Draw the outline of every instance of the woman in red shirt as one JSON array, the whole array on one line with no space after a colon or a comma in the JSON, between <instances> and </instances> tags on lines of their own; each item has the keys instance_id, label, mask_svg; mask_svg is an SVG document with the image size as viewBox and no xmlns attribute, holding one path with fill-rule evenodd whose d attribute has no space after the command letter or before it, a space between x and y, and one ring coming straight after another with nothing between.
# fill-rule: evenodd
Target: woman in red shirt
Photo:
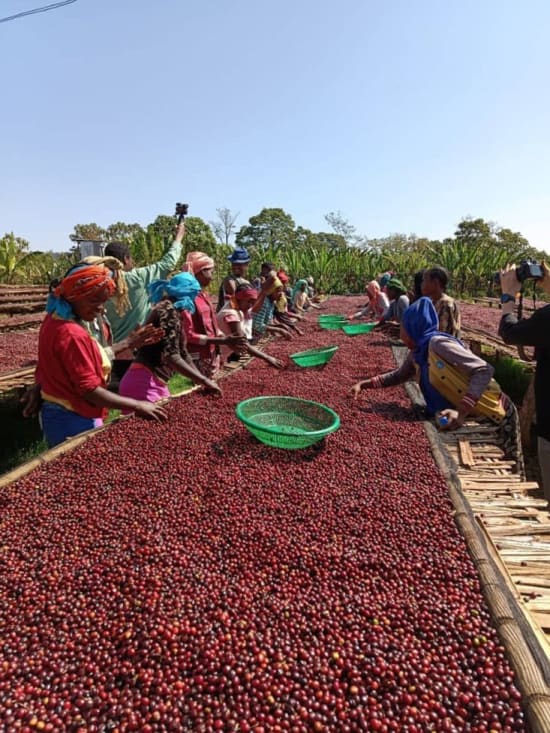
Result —
<instances>
[{"instance_id":1,"label":"woman in red shirt","mask_svg":"<svg viewBox=\"0 0 550 733\"><path fill-rule=\"evenodd\" d=\"M187 310L181 310L181 322L185 335L187 350L198 370L211 380L220 367L220 345L230 345L235 351L244 352L246 341L245 337L224 334L218 327L217 317L211 300L207 290L212 280L215 263L213 259L203 252L194 251L188 254L182 270L193 274L201 286L201 290L194 300L195 309L193 313Z\"/></svg>"},{"instance_id":2,"label":"woman in red shirt","mask_svg":"<svg viewBox=\"0 0 550 733\"><path fill-rule=\"evenodd\" d=\"M40 413L42 427L48 444L53 446L72 436L101 425L109 408L133 410L140 416L163 420L167 417L160 407L149 403L123 398L108 391L106 387L110 369L110 361L103 348L92 337L84 325L104 313L104 304L113 294L116 288L113 273L103 265L77 265L69 271L49 296L46 308L47 314L40 328L36 380L40 385L43 402Z\"/></svg>"}]
</instances>

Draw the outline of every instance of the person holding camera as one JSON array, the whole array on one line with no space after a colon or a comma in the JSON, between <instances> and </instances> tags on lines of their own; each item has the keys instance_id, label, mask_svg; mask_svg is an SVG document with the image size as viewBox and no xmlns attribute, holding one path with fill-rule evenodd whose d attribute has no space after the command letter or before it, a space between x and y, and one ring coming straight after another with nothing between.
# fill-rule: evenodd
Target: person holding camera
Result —
<instances>
[{"instance_id":1,"label":"person holding camera","mask_svg":"<svg viewBox=\"0 0 550 733\"><path fill-rule=\"evenodd\" d=\"M135 267L128 245L121 243L110 243L105 249L105 255L117 258L122 263L128 294L130 308L122 315L117 311L116 304L112 299L106 302L105 310L113 331L114 342L120 342L146 320L151 308L147 290L148 286L155 280L165 279L176 266L181 256L182 248L182 242L185 232L185 226L182 219L178 224L173 242L168 250L158 262L142 267ZM112 365L114 375L120 380L132 363L133 355L132 351L128 350L117 355Z\"/></svg>"},{"instance_id":2,"label":"person holding camera","mask_svg":"<svg viewBox=\"0 0 550 733\"><path fill-rule=\"evenodd\" d=\"M540 308L528 319L518 320L515 314L516 294L521 291L522 283L527 279L533 279L539 282L543 290L550 295L550 269L548 265L525 262L518 267L508 266L500 272L502 315L499 327L499 334L505 343L520 346L534 346L536 362L534 389L535 389L537 446L545 499L550 503L550 304Z\"/></svg>"}]
</instances>

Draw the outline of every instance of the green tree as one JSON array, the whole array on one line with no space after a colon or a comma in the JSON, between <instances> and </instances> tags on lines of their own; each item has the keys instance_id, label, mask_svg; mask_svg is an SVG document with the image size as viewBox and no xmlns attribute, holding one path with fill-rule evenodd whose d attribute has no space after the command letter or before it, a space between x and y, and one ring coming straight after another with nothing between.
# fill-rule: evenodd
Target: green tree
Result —
<instances>
[{"instance_id":1,"label":"green tree","mask_svg":"<svg viewBox=\"0 0 550 733\"><path fill-rule=\"evenodd\" d=\"M109 225L106 230L106 238L111 242L115 241L127 243L133 242L135 238L144 233L144 229L139 224L135 223L116 222L116 223Z\"/></svg>"},{"instance_id":2,"label":"green tree","mask_svg":"<svg viewBox=\"0 0 550 733\"><path fill-rule=\"evenodd\" d=\"M151 232L143 231L137 234L132 240L129 245L132 256L137 267L144 266L152 262L150 250L149 246L151 237L156 236Z\"/></svg>"},{"instance_id":3,"label":"green tree","mask_svg":"<svg viewBox=\"0 0 550 733\"><path fill-rule=\"evenodd\" d=\"M8 283L13 283L20 279L24 281L32 261L43 255L41 252L29 252L29 242L20 237L16 237L12 232L4 235L0 240L0 281Z\"/></svg>"},{"instance_id":4,"label":"green tree","mask_svg":"<svg viewBox=\"0 0 550 733\"><path fill-rule=\"evenodd\" d=\"M92 240L90 241L98 240L102 241L107 239L107 234L106 230L95 223L91 223L87 224L79 224L75 225L73 233L70 235L70 239L74 240L75 239Z\"/></svg>"},{"instance_id":5,"label":"green tree","mask_svg":"<svg viewBox=\"0 0 550 733\"><path fill-rule=\"evenodd\" d=\"M49 251L32 258L29 263L25 268L25 275L24 280L26 283L39 284L49 284L54 278L58 278L63 276L71 266L75 264L75 258L68 252L57 253Z\"/></svg>"},{"instance_id":6,"label":"green tree","mask_svg":"<svg viewBox=\"0 0 550 733\"><path fill-rule=\"evenodd\" d=\"M168 246L173 240L176 228L176 220L174 216L162 215L163 214L157 216L153 222L147 226L147 231L153 233L163 241Z\"/></svg>"},{"instance_id":7,"label":"green tree","mask_svg":"<svg viewBox=\"0 0 550 733\"><path fill-rule=\"evenodd\" d=\"M185 221L185 235L183 241L183 260L187 253L193 251L202 251L213 257L217 256L217 242L211 227L201 217L187 217Z\"/></svg>"},{"instance_id":8,"label":"green tree","mask_svg":"<svg viewBox=\"0 0 550 733\"><path fill-rule=\"evenodd\" d=\"M344 250L348 246L345 238L343 235L331 232L319 232L315 235L320 245L332 250Z\"/></svg>"},{"instance_id":9,"label":"green tree","mask_svg":"<svg viewBox=\"0 0 550 733\"><path fill-rule=\"evenodd\" d=\"M491 224L481 218L473 219L469 216L460 221L454 234L455 239L463 242L467 244L480 245L484 245L491 244L493 234Z\"/></svg>"},{"instance_id":10,"label":"green tree","mask_svg":"<svg viewBox=\"0 0 550 733\"><path fill-rule=\"evenodd\" d=\"M243 246L250 250L251 254L257 254L261 257L268 252L272 258L281 248L292 246L295 238L295 224L293 218L281 208L265 208L257 215L250 217L249 224L242 227L237 234L235 241L238 246Z\"/></svg>"}]
</instances>

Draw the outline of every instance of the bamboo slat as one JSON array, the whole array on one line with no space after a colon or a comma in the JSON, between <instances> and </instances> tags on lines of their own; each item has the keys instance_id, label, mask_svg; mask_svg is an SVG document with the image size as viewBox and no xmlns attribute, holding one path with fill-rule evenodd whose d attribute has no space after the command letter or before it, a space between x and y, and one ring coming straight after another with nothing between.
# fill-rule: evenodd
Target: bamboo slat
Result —
<instances>
[{"instance_id":1,"label":"bamboo slat","mask_svg":"<svg viewBox=\"0 0 550 733\"><path fill-rule=\"evenodd\" d=\"M463 439L459 439L458 443L460 459L463 465L466 466L471 467L476 465L476 461L473 454L471 445L468 441Z\"/></svg>"}]
</instances>

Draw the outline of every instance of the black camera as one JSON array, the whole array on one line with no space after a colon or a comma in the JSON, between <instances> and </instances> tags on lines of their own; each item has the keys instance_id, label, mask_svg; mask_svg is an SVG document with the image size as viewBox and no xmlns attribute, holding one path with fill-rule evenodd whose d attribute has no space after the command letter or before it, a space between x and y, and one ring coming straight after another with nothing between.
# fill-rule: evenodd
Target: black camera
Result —
<instances>
[{"instance_id":1,"label":"black camera","mask_svg":"<svg viewBox=\"0 0 550 733\"><path fill-rule=\"evenodd\" d=\"M529 279L536 280L540 280L544 278L544 273L542 265L532 260L523 260L516 268L516 276L520 284ZM496 273L494 276L494 282L500 285L500 273Z\"/></svg>"},{"instance_id":2,"label":"black camera","mask_svg":"<svg viewBox=\"0 0 550 733\"><path fill-rule=\"evenodd\" d=\"M177 202L175 209L175 214L178 218L178 223L180 223L188 213L189 204L185 203L181 203Z\"/></svg>"}]
</instances>

